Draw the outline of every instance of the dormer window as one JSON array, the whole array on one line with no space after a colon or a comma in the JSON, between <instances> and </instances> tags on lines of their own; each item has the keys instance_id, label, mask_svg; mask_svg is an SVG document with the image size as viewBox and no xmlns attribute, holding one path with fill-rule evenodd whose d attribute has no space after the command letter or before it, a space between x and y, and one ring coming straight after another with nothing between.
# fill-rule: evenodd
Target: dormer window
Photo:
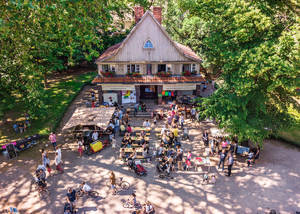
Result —
<instances>
[{"instance_id":1,"label":"dormer window","mask_svg":"<svg viewBox=\"0 0 300 214\"><path fill-rule=\"evenodd\" d=\"M144 45L145 50L146 49L150 49L154 48L154 47L151 41L149 40L148 39Z\"/></svg>"}]
</instances>

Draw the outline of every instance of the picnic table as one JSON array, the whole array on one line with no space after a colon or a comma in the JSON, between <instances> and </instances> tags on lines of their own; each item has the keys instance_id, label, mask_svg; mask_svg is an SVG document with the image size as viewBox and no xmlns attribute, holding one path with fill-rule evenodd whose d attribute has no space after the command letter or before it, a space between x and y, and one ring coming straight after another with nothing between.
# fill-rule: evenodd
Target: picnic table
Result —
<instances>
[{"instance_id":1,"label":"picnic table","mask_svg":"<svg viewBox=\"0 0 300 214\"><path fill-rule=\"evenodd\" d=\"M208 168L209 169L207 170L209 174L211 167L211 162L209 157L196 157L194 161L195 167L195 171L199 170L198 169L198 167L207 166Z\"/></svg>"},{"instance_id":2,"label":"picnic table","mask_svg":"<svg viewBox=\"0 0 300 214\"><path fill-rule=\"evenodd\" d=\"M136 156L137 159L144 159L143 152L143 148L141 147L139 147L135 149L137 155ZM126 157L130 156L131 154L132 152L133 154L133 148L124 148L124 152ZM123 148L120 148L120 153L122 149Z\"/></svg>"}]
</instances>

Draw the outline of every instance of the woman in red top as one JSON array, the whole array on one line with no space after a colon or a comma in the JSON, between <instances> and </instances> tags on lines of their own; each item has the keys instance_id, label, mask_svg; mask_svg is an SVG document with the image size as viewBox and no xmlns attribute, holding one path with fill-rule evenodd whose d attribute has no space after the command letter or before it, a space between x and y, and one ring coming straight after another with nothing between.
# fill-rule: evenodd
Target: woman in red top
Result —
<instances>
[{"instance_id":1,"label":"woman in red top","mask_svg":"<svg viewBox=\"0 0 300 214\"><path fill-rule=\"evenodd\" d=\"M130 125L128 125L127 130L128 133L131 133L132 131L132 129Z\"/></svg>"}]
</instances>

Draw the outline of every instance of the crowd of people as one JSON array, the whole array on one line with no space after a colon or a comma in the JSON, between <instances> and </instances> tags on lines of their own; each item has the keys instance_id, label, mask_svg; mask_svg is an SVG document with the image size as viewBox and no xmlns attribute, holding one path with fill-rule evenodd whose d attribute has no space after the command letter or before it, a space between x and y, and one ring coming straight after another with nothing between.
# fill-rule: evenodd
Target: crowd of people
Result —
<instances>
[{"instance_id":1,"label":"crowd of people","mask_svg":"<svg viewBox=\"0 0 300 214\"><path fill-rule=\"evenodd\" d=\"M30 121L30 117L29 114L25 113L27 114L24 115L25 121L21 122L16 122L13 124L13 128L15 132L15 133L19 134L17 133L22 133L26 131L30 126L31 125Z\"/></svg>"},{"instance_id":2,"label":"crowd of people","mask_svg":"<svg viewBox=\"0 0 300 214\"><path fill-rule=\"evenodd\" d=\"M109 141L113 143L113 148L117 147L116 137L121 135L122 139L119 146L120 148L120 158L126 162L133 162L137 159L137 148L142 148L143 154L143 158L151 161L155 160L156 168L157 172L161 175L172 177L171 174L182 170L190 170L194 164L193 162L197 157L193 151L183 149L185 140L190 140L189 129L186 123L187 118L193 121L200 120L200 114L195 107L180 106L173 103L169 109L152 112L152 120L145 119L140 130L135 130L130 124L129 115L126 109L122 106L117 106L112 118L109 123L107 130L109 133ZM234 158L237 150L237 143L228 138L220 137L213 137L208 131L204 131L202 135L202 140L204 147L210 152L206 155L209 157L219 156L218 169L224 171L227 165L227 176L231 176L232 168L235 162ZM48 151L42 148L42 165L38 167L36 172L37 184L41 190L47 189L46 176L46 170L51 176L52 169L48 155ZM53 147L55 154L55 158L53 162L55 166L55 170L60 173L64 173L60 146L57 146L56 134L54 132L49 135L49 140ZM68 189L65 206L65 213L68 213L76 207L76 191L72 188ZM152 131L153 126L156 126L158 121L162 121L163 125L159 134L159 144L152 147L148 136ZM260 155L260 146L249 151L247 162L248 166L253 165ZM135 213L154 213L154 208L150 202L146 202L142 209L135 210ZM77 138L78 150L80 158L83 154L85 143L84 137ZM111 188L116 195L116 175L111 170L110 175ZM80 190L84 192L91 192L91 187L84 182L80 186ZM91 133L91 141L97 141L100 133L96 130ZM147 107L140 104L134 106L134 111L145 110ZM136 194L132 194L131 204L136 205ZM126 154L125 150L129 148L133 150L130 154ZM204 180L208 181L208 175L204 173ZM214 174L211 179L214 179L213 184L217 180Z\"/></svg>"}]
</instances>

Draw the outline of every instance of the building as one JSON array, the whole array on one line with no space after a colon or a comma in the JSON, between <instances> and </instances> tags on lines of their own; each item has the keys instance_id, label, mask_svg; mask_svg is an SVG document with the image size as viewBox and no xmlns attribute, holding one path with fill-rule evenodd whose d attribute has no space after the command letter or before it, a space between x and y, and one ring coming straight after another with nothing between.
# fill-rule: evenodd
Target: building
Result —
<instances>
[{"instance_id":1,"label":"building","mask_svg":"<svg viewBox=\"0 0 300 214\"><path fill-rule=\"evenodd\" d=\"M162 11L160 7L153 7L153 13L149 11L144 12L143 7L135 7L135 17L136 25L128 35L122 42L112 46L105 51L96 61L98 68L98 75L92 82L97 85L99 93L99 103L106 102L110 100L118 102L120 104L141 102L139 100L148 99L155 100L159 104L165 101L176 99L177 96L188 95L200 95L201 89L201 84L205 81L200 73L202 60L191 49L172 40L161 25L162 15Z\"/></svg>"}]
</instances>

